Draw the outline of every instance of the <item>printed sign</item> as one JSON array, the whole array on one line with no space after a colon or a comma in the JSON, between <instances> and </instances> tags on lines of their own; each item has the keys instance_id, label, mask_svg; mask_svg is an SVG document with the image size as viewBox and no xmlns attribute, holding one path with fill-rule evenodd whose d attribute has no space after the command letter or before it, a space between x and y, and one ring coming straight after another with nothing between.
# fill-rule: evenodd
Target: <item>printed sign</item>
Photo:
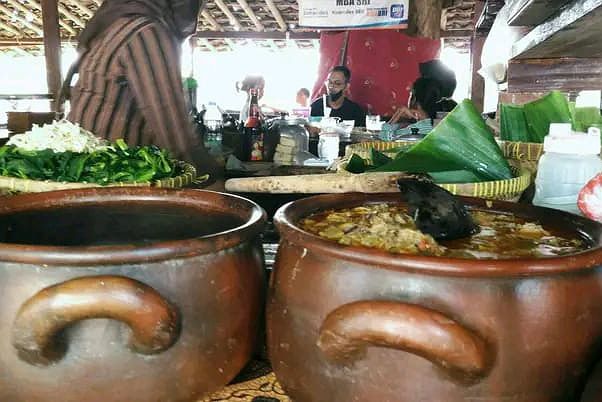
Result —
<instances>
[{"instance_id":1,"label":"printed sign","mask_svg":"<svg viewBox=\"0 0 602 402\"><path fill-rule=\"evenodd\" d=\"M409 0L299 0L299 27L327 30L374 28L383 28L400 29L407 28Z\"/></svg>"}]
</instances>

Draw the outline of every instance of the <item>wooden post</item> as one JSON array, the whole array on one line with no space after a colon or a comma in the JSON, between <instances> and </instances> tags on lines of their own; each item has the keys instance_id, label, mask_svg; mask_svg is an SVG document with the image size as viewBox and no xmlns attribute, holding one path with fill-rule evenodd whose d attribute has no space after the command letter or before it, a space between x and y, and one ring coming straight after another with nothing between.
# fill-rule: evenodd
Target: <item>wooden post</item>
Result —
<instances>
[{"instance_id":1,"label":"wooden post","mask_svg":"<svg viewBox=\"0 0 602 402\"><path fill-rule=\"evenodd\" d=\"M44 48L46 64L48 92L53 95L53 100L51 103L52 110L58 111L62 111L62 105L56 104L59 91L62 83L61 72L61 57L58 4L58 0L41 0L44 40Z\"/></svg>"},{"instance_id":2,"label":"wooden post","mask_svg":"<svg viewBox=\"0 0 602 402\"><path fill-rule=\"evenodd\" d=\"M441 34L441 17L443 0L410 0L409 9L409 17L408 28L406 32L408 35L428 38L433 39L439 39Z\"/></svg>"},{"instance_id":3,"label":"wooden post","mask_svg":"<svg viewBox=\"0 0 602 402\"><path fill-rule=\"evenodd\" d=\"M481 56L486 37L478 35L476 31L476 24L483 12L485 1L480 0L475 3L475 12L473 18L473 24L475 25L475 29L471 41L471 76L472 74L470 90L471 94L471 99L479 111L483 112L485 89L485 83L483 78L478 73L478 71L481 67Z\"/></svg>"},{"instance_id":4,"label":"wooden post","mask_svg":"<svg viewBox=\"0 0 602 402\"><path fill-rule=\"evenodd\" d=\"M485 37L474 35L471 41L471 70L472 74L471 87L471 99L479 111L482 112L484 105L485 83L483 77L478 74L478 71L481 67L481 56L485 39Z\"/></svg>"}]
</instances>

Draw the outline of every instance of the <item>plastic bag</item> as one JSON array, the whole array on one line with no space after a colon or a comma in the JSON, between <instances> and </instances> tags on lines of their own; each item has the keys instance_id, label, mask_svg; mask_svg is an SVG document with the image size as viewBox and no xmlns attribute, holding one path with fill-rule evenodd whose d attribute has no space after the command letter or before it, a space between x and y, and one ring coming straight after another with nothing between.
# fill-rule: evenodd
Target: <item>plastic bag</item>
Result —
<instances>
[{"instance_id":1,"label":"plastic bag","mask_svg":"<svg viewBox=\"0 0 602 402\"><path fill-rule=\"evenodd\" d=\"M490 80L496 83L503 83L506 79L506 75L508 62L512 55L512 50L513 44L525 35L529 31L529 27L521 27L509 26L507 22L509 14L510 8L507 3L500 9L484 44L481 56L481 69L477 72L486 80Z\"/></svg>"}]
</instances>

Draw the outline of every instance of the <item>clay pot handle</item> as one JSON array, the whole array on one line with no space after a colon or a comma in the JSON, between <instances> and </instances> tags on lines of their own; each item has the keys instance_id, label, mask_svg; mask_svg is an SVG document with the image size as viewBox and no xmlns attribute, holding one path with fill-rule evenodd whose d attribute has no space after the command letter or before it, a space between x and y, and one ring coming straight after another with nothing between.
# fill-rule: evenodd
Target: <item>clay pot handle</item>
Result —
<instances>
[{"instance_id":1,"label":"clay pot handle","mask_svg":"<svg viewBox=\"0 0 602 402\"><path fill-rule=\"evenodd\" d=\"M12 343L22 360L35 365L47 365L62 359L67 347L60 342L59 332L77 321L94 318L108 318L121 321L129 325L132 332L129 347L137 353L146 354L156 354L169 348L176 340L179 334L180 320L178 311L154 289L136 280L119 276L94 276L72 279L43 289L25 302L18 312L12 328Z\"/></svg>"},{"instance_id":2,"label":"clay pot handle","mask_svg":"<svg viewBox=\"0 0 602 402\"><path fill-rule=\"evenodd\" d=\"M318 346L329 360L339 363L350 363L360 359L368 346L377 346L401 350L416 354L447 370L455 371L465 378L479 378L484 376L488 367L488 355L485 342L476 334L440 313L420 306L400 302L386 301L360 301L341 306L329 314L324 321L319 333Z\"/></svg>"}]
</instances>

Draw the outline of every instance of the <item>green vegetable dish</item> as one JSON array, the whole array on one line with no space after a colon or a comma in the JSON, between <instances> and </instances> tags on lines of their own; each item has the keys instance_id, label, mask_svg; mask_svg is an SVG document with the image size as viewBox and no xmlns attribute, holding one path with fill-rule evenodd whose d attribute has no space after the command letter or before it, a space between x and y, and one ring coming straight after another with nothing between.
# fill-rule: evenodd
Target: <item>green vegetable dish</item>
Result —
<instances>
[{"instance_id":1,"label":"green vegetable dish","mask_svg":"<svg viewBox=\"0 0 602 402\"><path fill-rule=\"evenodd\" d=\"M179 168L166 151L154 146L128 147L124 140L117 140L113 145L90 152L74 152L70 151L58 152L49 149L39 150L29 150L11 145L0 146L0 175L33 180L48 180L62 182L84 182L105 185L117 182L147 182L176 176L180 174Z\"/></svg>"}]
</instances>

